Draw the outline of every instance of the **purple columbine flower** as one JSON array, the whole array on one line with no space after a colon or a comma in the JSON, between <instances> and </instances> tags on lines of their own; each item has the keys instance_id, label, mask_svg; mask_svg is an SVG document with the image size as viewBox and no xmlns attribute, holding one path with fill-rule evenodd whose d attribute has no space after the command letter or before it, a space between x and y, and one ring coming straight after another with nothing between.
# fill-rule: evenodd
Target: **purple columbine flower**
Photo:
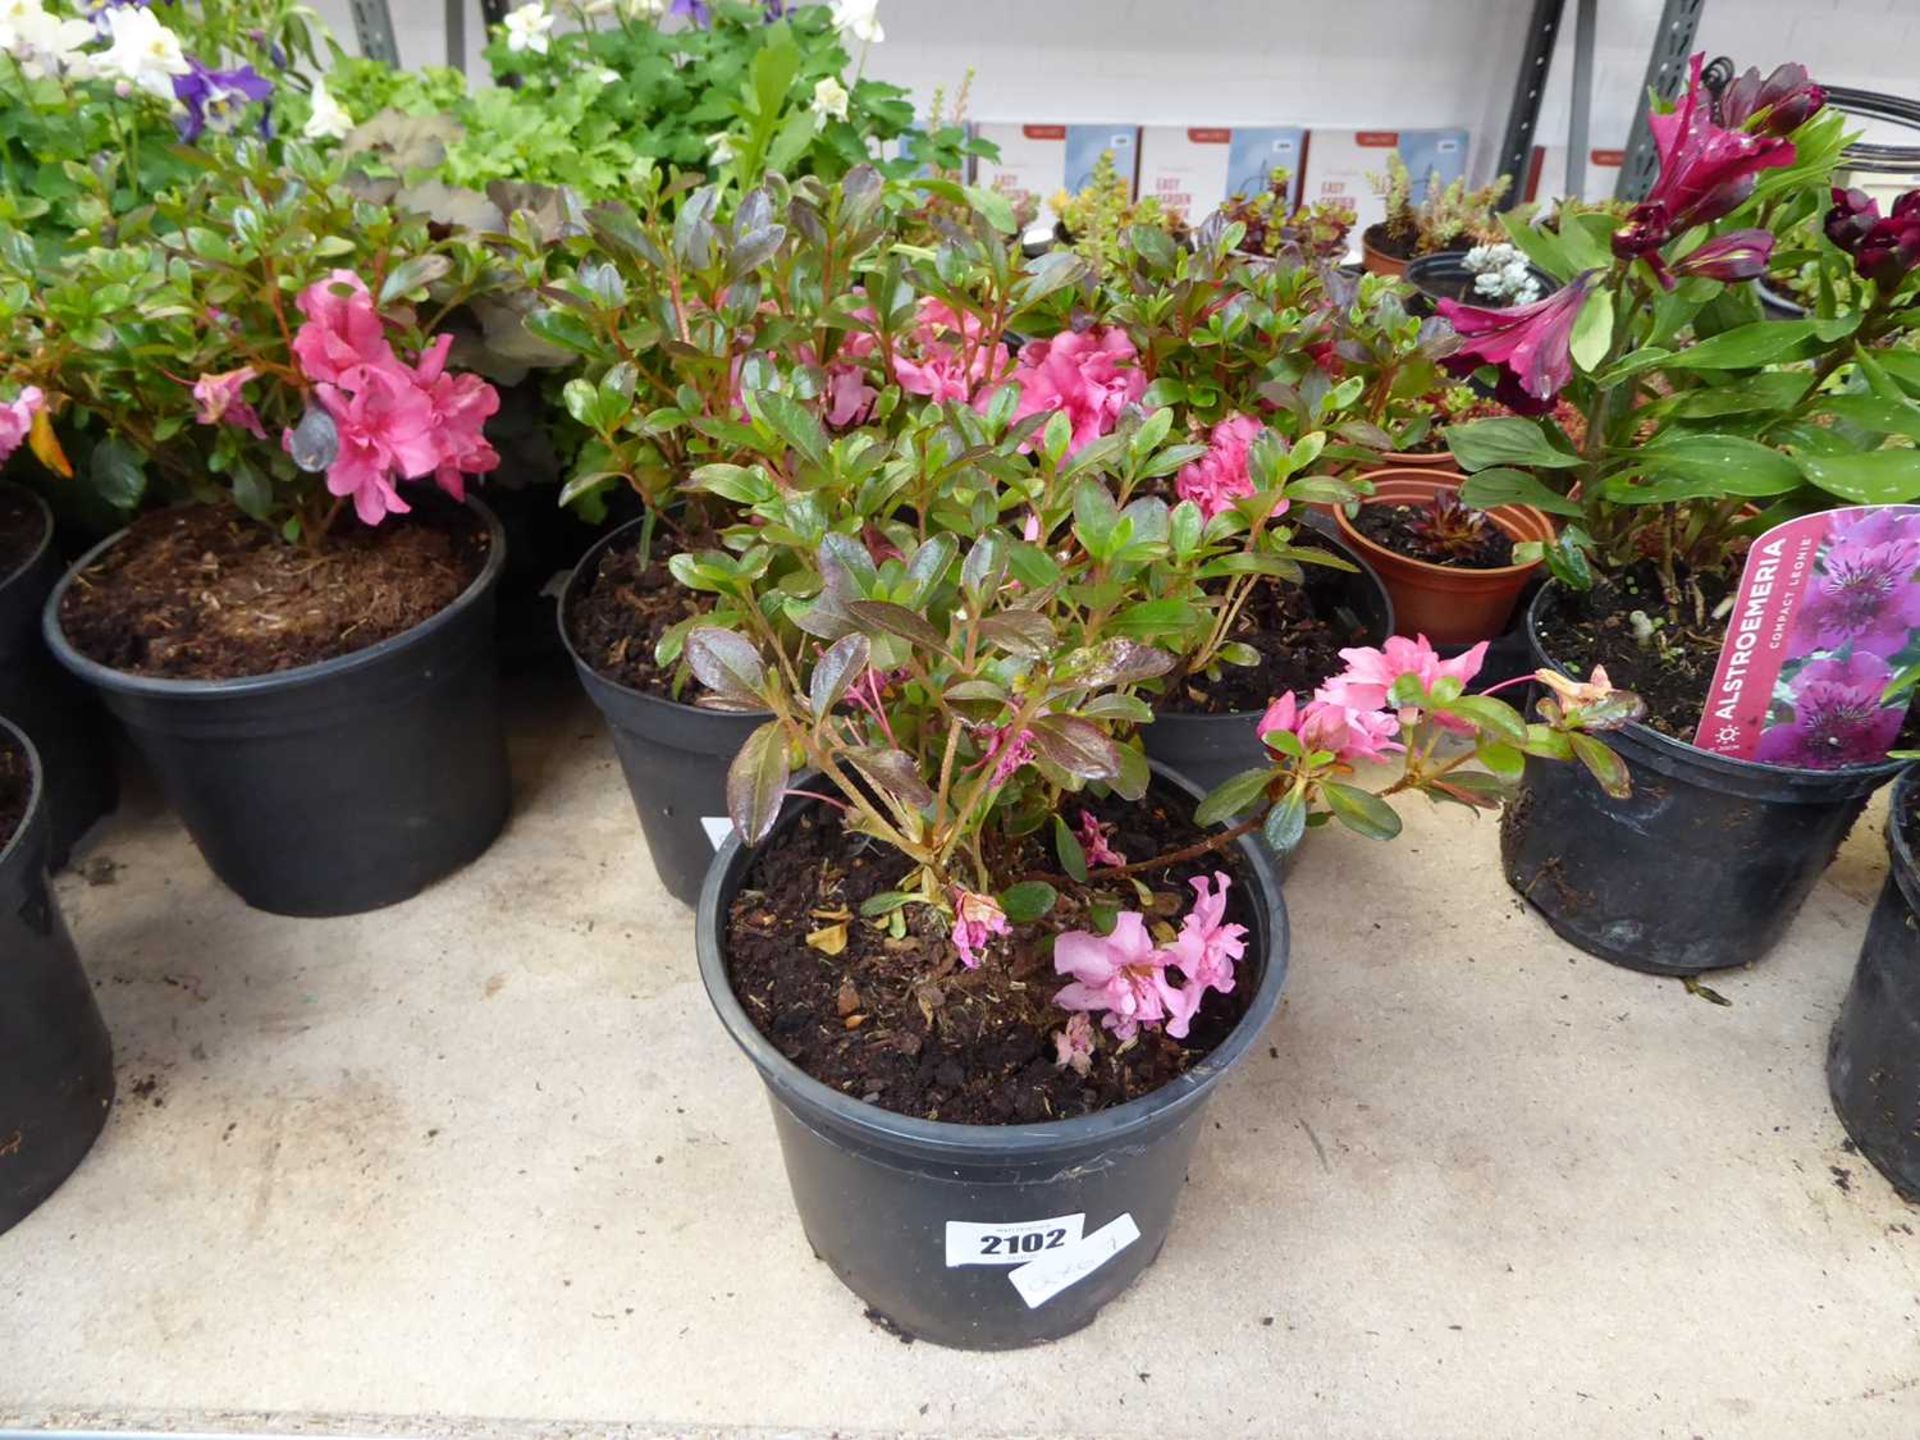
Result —
<instances>
[{"instance_id":1,"label":"purple columbine flower","mask_svg":"<svg viewBox=\"0 0 1920 1440\"><path fill-rule=\"evenodd\" d=\"M710 27L712 18L710 6L703 0L672 0L668 14L685 16L690 25L704 29Z\"/></svg>"},{"instance_id":2,"label":"purple columbine flower","mask_svg":"<svg viewBox=\"0 0 1920 1440\"><path fill-rule=\"evenodd\" d=\"M1507 374L1502 375L1502 399L1514 408L1540 414L1551 405L1572 377L1571 339L1573 328L1598 272L1589 270L1548 298L1529 305L1498 309L1471 306L1443 298L1438 304L1439 314L1452 324L1462 341L1458 349L1445 363L1457 374L1469 374L1482 364L1496 363L1512 376L1514 387L1506 386Z\"/></svg>"},{"instance_id":3,"label":"purple columbine flower","mask_svg":"<svg viewBox=\"0 0 1920 1440\"><path fill-rule=\"evenodd\" d=\"M1813 769L1829 769L1850 765L1872 764L1884 760L1899 733L1905 714L1904 705L1884 706L1880 701L1892 673L1880 657L1857 650L1846 660L1813 661L1802 669L1792 684L1793 719L1764 730L1753 757L1761 762Z\"/></svg>"},{"instance_id":4,"label":"purple columbine flower","mask_svg":"<svg viewBox=\"0 0 1920 1440\"><path fill-rule=\"evenodd\" d=\"M251 103L267 103L275 87L248 64L229 70L210 70L196 60L188 59L191 68L187 74L173 77L175 98L186 108L175 120L181 140L195 142L209 127L221 133L230 130L237 116ZM263 116L262 131L266 134L267 120Z\"/></svg>"}]
</instances>

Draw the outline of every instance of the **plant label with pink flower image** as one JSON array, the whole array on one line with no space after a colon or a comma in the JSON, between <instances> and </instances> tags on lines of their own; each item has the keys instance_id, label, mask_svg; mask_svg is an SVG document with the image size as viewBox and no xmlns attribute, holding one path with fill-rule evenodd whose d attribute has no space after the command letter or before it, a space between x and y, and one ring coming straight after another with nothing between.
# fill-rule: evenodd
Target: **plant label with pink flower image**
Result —
<instances>
[{"instance_id":1,"label":"plant label with pink flower image","mask_svg":"<svg viewBox=\"0 0 1920 1440\"><path fill-rule=\"evenodd\" d=\"M1693 744L1718 755L1800 768L1825 769L1881 762L1895 743L1906 713L1906 702L1882 703L1886 686L1901 668L1920 659L1920 505L1850 508L1800 517L1769 530L1749 551L1707 705Z\"/></svg>"}]
</instances>

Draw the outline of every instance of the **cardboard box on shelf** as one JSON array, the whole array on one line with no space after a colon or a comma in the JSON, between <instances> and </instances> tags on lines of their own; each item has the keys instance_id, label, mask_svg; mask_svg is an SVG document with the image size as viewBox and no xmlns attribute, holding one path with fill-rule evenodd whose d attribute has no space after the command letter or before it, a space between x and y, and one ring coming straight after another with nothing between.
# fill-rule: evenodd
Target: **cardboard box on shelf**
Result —
<instances>
[{"instance_id":1,"label":"cardboard box on shelf","mask_svg":"<svg viewBox=\"0 0 1920 1440\"><path fill-rule=\"evenodd\" d=\"M1141 131L1139 195L1156 197L1164 210L1181 213L1193 226L1204 222L1228 196L1262 190L1273 168L1286 168L1291 175L1290 201L1297 201L1301 182L1300 163L1305 131L1298 127L1228 127L1148 126Z\"/></svg>"},{"instance_id":2,"label":"cardboard box on shelf","mask_svg":"<svg viewBox=\"0 0 1920 1440\"><path fill-rule=\"evenodd\" d=\"M1030 198L1038 205L1040 220L1049 224L1054 218L1050 200L1065 184L1067 124L980 121L975 128L976 136L999 147L999 161L978 160L975 167L974 183L982 187L1002 189L1015 204Z\"/></svg>"},{"instance_id":3,"label":"cardboard box on shelf","mask_svg":"<svg viewBox=\"0 0 1920 1440\"><path fill-rule=\"evenodd\" d=\"M1386 218L1385 202L1369 176L1385 176L1388 153L1397 150L1413 178L1413 199L1422 200L1430 183L1449 184L1465 175L1469 133L1462 128L1418 130L1343 130L1314 128L1308 133L1303 203L1323 202L1346 205L1357 215L1352 239L1356 250L1364 229Z\"/></svg>"}]
</instances>

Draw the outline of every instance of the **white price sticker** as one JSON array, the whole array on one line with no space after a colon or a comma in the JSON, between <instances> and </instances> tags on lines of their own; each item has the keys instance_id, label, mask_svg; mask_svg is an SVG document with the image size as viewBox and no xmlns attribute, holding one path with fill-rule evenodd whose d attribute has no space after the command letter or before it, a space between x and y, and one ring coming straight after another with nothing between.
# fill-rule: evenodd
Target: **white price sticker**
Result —
<instances>
[{"instance_id":1,"label":"white price sticker","mask_svg":"<svg viewBox=\"0 0 1920 1440\"><path fill-rule=\"evenodd\" d=\"M1045 1253L1009 1273L1009 1278L1029 1308L1036 1308L1095 1271L1139 1238L1140 1232L1129 1212L1080 1240Z\"/></svg>"},{"instance_id":2,"label":"white price sticker","mask_svg":"<svg viewBox=\"0 0 1920 1440\"><path fill-rule=\"evenodd\" d=\"M1084 1213L1025 1222L947 1222L945 1236L947 1268L972 1265L1020 1266L1044 1254L1057 1253L1081 1241L1084 1229Z\"/></svg>"},{"instance_id":3,"label":"white price sticker","mask_svg":"<svg viewBox=\"0 0 1920 1440\"><path fill-rule=\"evenodd\" d=\"M718 852L725 842L732 830L731 820L727 817L708 817L702 816L701 823L714 850Z\"/></svg>"}]
</instances>

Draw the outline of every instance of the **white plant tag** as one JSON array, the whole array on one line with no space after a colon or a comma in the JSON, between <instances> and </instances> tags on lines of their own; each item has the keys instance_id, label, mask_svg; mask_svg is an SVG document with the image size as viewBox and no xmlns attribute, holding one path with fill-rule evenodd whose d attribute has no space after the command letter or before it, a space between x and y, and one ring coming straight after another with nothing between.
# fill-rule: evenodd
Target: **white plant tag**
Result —
<instances>
[{"instance_id":1,"label":"white plant tag","mask_svg":"<svg viewBox=\"0 0 1920 1440\"><path fill-rule=\"evenodd\" d=\"M1029 1308L1036 1308L1095 1271L1139 1238L1140 1232L1130 1213L1123 1213L1120 1217L1074 1244L1063 1245L1060 1249L1048 1252L1010 1272L1009 1278Z\"/></svg>"},{"instance_id":2,"label":"white plant tag","mask_svg":"<svg viewBox=\"0 0 1920 1440\"><path fill-rule=\"evenodd\" d=\"M972 1265L1023 1265L1041 1255L1060 1252L1082 1241L1085 1217L1083 1213L1024 1222L977 1222L947 1221L945 1232L946 1264L948 1268Z\"/></svg>"},{"instance_id":3,"label":"white plant tag","mask_svg":"<svg viewBox=\"0 0 1920 1440\"><path fill-rule=\"evenodd\" d=\"M716 852L721 848L732 831L731 820L727 817L710 817L702 816L701 823L712 846Z\"/></svg>"}]
</instances>

